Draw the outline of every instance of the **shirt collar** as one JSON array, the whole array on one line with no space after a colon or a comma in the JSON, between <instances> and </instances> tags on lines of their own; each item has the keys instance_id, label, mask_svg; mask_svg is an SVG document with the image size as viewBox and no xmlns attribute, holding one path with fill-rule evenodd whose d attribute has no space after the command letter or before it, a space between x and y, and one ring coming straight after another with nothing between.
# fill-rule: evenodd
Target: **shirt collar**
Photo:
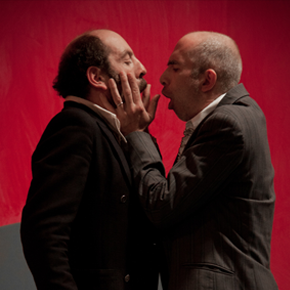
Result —
<instances>
[{"instance_id":1,"label":"shirt collar","mask_svg":"<svg viewBox=\"0 0 290 290\"><path fill-rule=\"evenodd\" d=\"M122 140L126 143L127 143L127 141L123 134L121 133L120 128L120 122L116 115L116 114L113 113L94 103L90 101L89 100L74 96L67 96L64 101L71 101L79 103L84 105L90 108L91 109L104 119L109 126L117 135L119 139L119 141Z\"/></svg>"},{"instance_id":2,"label":"shirt collar","mask_svg":"<svg viewBox=\"0 0 290 290\"><path fill-rule=\"evenodd\" d=\"M209 115L215 109L219 103L223 98L226 94L227 93L225 93L221 95L213 101L201 111L195 116L186 123L186 129L187 129L191 128L195 130L197 127L205 117Z\"/></svg>"}]
</instances>

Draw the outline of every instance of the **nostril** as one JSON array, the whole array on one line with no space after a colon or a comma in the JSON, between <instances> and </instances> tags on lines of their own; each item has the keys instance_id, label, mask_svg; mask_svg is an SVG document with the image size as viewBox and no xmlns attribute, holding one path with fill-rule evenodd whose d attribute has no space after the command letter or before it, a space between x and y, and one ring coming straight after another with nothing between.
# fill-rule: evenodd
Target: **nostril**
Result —
<instances>
[{"instance_id":1,"label":"nostril","mask_svg":"<svg viewBox=\"0 0 290 290\"><path fill-rule=\"evenodd\" d=\"M143 78L145 74L146 73L140 73L139 78Z\"/></svg>"},{"instance_id":2,"label":"nostril","mask_svg":"<svg viewBox=\"0 0 290 290\"><path fill-rule=\"evenodd\" d=\"M166 84L166 80L165 82L166 78L165 80L164 75L163 73L159 79L159 81L164 87Z\"/></svg>"}]
</instances>

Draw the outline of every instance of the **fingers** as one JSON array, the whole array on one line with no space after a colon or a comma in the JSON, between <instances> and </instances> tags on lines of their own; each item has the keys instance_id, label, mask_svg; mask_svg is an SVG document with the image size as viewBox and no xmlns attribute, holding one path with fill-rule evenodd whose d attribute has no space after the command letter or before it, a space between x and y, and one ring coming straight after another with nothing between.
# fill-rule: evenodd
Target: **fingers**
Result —
<instances>
[{"instance_id":1,"label":"fingers","mask_svg":"<svg viewBox=\"0 0 290 290\"><path fill-rule=\"evenodd\" d=\"M151 85L147 85L147 87L144 91L143 95L143 99L141 99L139 87L136 78L132 75L121 71L120 76L121 87L122 91L122 98L120 95L119 89L114 79L110 79L108 82L108 86L114 102L116 106L115 111L117 116L121 123L121 127L122 133L126 135L134 131L143 131L154 119L160 95L155 95L150 101L150 93ZM123 97L124 106L122 102Z\"/></svg>"},{"instance_id":2,"label":"fingers","mask_svg":"<svg viewBox=\"0 0 290 290\"><path fill-rule=\"evenodd\" d=\"M151 100L148 106L148 110L147 110L149 115L152 121L155 117L155 115L157 108L158 102L160 98L160 94L159 96L158 94L154 96Z\"/></svg>"},{"instance_id":3,"label":"fingers","mask_svg":"<svg viewBox=\"0 0 290 290\"><path fill-rule=\"evenodd\" d=\"M110 78L112 79L109 79L108 84L113 100L117 108L118 108L121 103L122 105L122 99L120 95L118 90L117 85L114 79Z\"/></svg>"},{"instance_id":4,"label":"fingers","mask_svg":"<svg viewBox=\"0 0 290 290\"><path fill-rule=\"evenodd\" d=\"M129 98L132 98L133 103L138 104L136 103L141 102L139 86L138 86L136 78L133 75L129 74L127 76L127 81L123 84L126 85L126 91L129 87L128 94L128 98L130 102L132 100Z\"/></svg>"},{"instance_id":5,"label":"fingers","mask_svg":"<svg viewBox=\"0 0 290 290\"><path fill-rule=\"evenodd\" d=\"M155 95L150 101L150 93L151 85L149 84L144 91L142 95L143 99L141 100L139 87L136 78L132 75L124 72L120 72L120 78L123 98L126 105L127 106L123 107L123 103L116 83L113 78L109 80L109 87L114 102L116 106L116 109L121 108L127 112L131 111L135 111L137 108L149 115L153 121L157 107L158 101L161 95ZM119 113L123 110L119 110L118 109Z\"/></svg>"},{"instance_id":6,"label":"fingers","mask_svg":"<svg viewBox=\"0 0 290 290\"><path fill-rule=\"evenodd\" d=\"M126 73L122 72L121 71L119 75L120 77L122 90L124 99L126 104L128 105L132 104L133 100L132 99L132 93L130 85L128 81L128 77L127 77Z\"/></svg>"},{"instance_id":7,"label":"fingers","mask_svg":"<svg viewBox=\"0 0 290 290\"><path fill-rule=\"evenodd\" d=\"M139 104L139 105L143 106L141 101L139 88L136 80L131 74L127 74L123 72L120 72L119 76L120 76L121 85L122 89L123 101L116 83L114 79L109 79L108 84L112 97L117 109L124 106L122 106L123 102L126 103L126 108L129 110L133 108L135 104Z\"/></svg>"}]
</instances>

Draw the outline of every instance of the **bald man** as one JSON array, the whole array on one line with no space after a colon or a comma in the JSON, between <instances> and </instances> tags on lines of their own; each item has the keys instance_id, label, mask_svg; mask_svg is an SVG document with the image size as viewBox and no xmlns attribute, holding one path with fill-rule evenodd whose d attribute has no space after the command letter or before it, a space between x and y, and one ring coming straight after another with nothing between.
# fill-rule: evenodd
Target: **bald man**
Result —
<instances>
[{"instance_id":1,"label":"bald man","mask_svg":"<svg viewBox=\"0 0 290 290\"><path fill-rule=\"evenodd\" d=\"M159 79L163 87L162 94L170 100L168 108L173 110L180 119L186 123L185 135L174 165L166 178L164 167L157 151L148 134L143 132L146 125L152 121L158 96L153 97L147 113L138 94L138 86L132 75L121 74L122 87L126 89L124 104L116 108L116 113L122 124L122 130L128 142L128 155L132 164L133 176L140 200L149 218L162 232L167 257L168 273L168 289L173 290L205 289L226 290L254 290L278 289L270 269L270 246L275 196L273 186L274 171L271 162L264 114L242 84L238 84L241 76L242 62L238 48L234 41L226 35L210 32L195 32L186 35L179 40L169 59L167 68ZM121 99L113 80L110 80L110 86L115 103L119 103Z\"/></svg>"},{"instance_id":2,"label":"bald man","mask_svg":"<svg viewBox=\"0 0 290 290\"><path fill-rule=\"evenodd\" d=\"M66 290L96 289L100 290L157 289L158 268L155 231L142 210L136 195L131 195L133 190L130 170L120 144L127 142L120 130L120 124L113 111L115 106L108 85L109 78L113 78L119 83L119 72L131 73L138 85L138 89L148 95L145 78L146 70L125 40L118 34L108 30L95 30L79 36L68 45L61 58L58 74L54 82L54 88L65 100L63 110L50 121L32 157L32 169L33 177L22 216L21 235L25 257L36 282L37 289ZM109 110L104 109L108 105Z\"/></svg>"}]
</instances>

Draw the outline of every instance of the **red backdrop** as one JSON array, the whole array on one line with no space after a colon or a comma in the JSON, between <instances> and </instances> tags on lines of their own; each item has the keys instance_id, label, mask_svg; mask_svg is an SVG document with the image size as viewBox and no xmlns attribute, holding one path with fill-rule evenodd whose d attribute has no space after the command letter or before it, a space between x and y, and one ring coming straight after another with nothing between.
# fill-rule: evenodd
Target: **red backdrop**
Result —
<instances>
[{"instance_id":1,"label":"red backdrop","mask_svg":"<svg viewBox=\"0 0 290 290\"><path fill-rule=\"evenodd\" d=\"M51 87L52 81L56 74L59 58L64 48L76 35L93 28L107 28L116 31L126 39L148 70L147 79L152 85L152 94L161 92L159 78L165 68L169 56L179 38L190 31L209 30L225 33L235 39L240 48L244 66L242 81L253 97L260 104L267 118L268 132L273 164L276 172L275 185L277 197L273 231L271 263L272 270L281 290L289 290L290 278L289 216L290 200L290 184L287 179L289 169L290 137L288 133L290 124L289 109L290 103L287 74L290 66L289 52L290 48L289 34L290 28L290 1L241 1L237 0L162 1L6 1L0 0L0 137L0 225L19 222L22 208L25 202L31 178L30 163L32 153L45 127L52 116L62 108L62 100L56 95ZM151 127L151 131L158 139L167 170L169 169L176 155L184 125L167 107L168 102L165 98L161 98L155 121Z\"/></svg>"}]
</instances>

